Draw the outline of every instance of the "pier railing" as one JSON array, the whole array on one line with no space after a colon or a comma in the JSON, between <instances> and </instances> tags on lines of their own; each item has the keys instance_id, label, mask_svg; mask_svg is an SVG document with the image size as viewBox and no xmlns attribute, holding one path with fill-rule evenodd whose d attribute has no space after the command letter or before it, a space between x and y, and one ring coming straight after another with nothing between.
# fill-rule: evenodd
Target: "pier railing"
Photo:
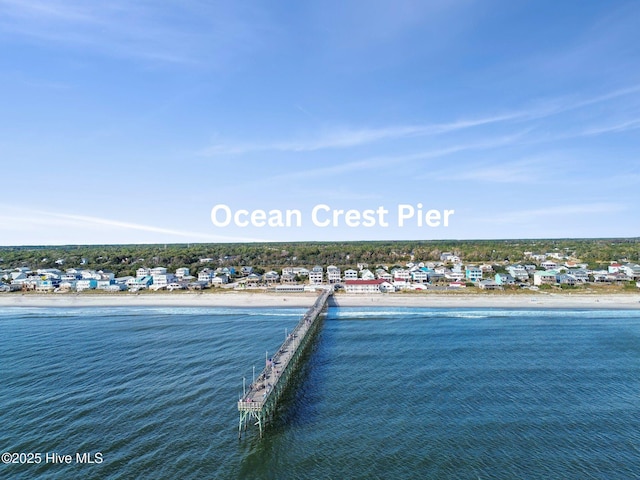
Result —
<instances>
[{"instance_id":1,"label":"pier railing","mask_svg":"<svg viewBox=\"0 0 640 480\"><path fill-rule=\"evenodd\" d=\"M284 341L273 356L267 360L265 367L258 377L243 394L238 403L240 415L239 435L243 426L246 428L247 417L255 418L262 434L264 424L269 415L273 413L277 402L297 363L310 338L316 330L318 318L327 305L327 301L333 290L329 288L323 291L318 297L312 306L304 315L290 334L288 334Z\"/></svg>"}]
</instances>

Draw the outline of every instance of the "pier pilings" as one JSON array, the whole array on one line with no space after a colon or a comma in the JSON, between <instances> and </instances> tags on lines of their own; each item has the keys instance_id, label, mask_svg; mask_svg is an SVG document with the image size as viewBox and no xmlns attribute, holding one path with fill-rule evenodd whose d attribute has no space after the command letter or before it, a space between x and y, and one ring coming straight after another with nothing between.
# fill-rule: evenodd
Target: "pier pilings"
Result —
<instances>
[{"instance_id":1,"label":"pier pilings","mask_svg":"<svg viewBox=\"0 0 640 480\"><path fill-rule=\"evenodd\" d=\"M282 394L296 370L301 358L319 327L322 313L326 310L328 300L333 292L333 288L327 288L318 297L311 308L304 314L300 321L271 358L267 358L265 368L244 393L238 402L239 418L238 434L240 439L243 430L247 428L248 419L254 419L262 438L265 426L272 417Z\"/></svg>"}]
</instances>

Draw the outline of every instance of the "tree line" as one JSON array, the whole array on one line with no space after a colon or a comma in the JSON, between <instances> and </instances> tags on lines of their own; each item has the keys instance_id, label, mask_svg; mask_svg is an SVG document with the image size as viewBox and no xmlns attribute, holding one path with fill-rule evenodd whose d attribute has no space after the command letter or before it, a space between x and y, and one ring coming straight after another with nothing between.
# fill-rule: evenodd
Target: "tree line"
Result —
<instances>
[{"instance_id":1,"label":"tree line","mask_svg":"<svg viewBox=\"0 0 640 480\"><path fill-rule=\"evenodd\" d=\"M79 267L113 272L118 276L134 275L139 267L165 266L171 271L181 267L189 267L193 273L205 267L250 265L263 270L294 266L335 265L342 268L354 267L359 263L366 263L372 268L381 265L403 265L409 262L439 261L441 253L450 252L458 256L466 263L504 265L508 263L533 263L523 255L528 251L541 254L554 252L578 259L593 269L606 268L610 261L623 261L640 263L640 238L611 239L550 239L394 241L255 243L193 244L32 246L0 247L0 269L27 267L33 269ZM212 259L211 263L202 263L200 259Z\"/></svg>"}]
</instances>

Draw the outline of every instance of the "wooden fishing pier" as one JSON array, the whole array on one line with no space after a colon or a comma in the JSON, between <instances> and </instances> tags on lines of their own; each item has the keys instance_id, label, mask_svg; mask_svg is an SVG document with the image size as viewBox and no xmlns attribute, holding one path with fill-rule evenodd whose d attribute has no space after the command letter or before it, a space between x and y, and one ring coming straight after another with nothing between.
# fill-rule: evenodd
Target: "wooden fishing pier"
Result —
<instances>
[{"instance_id":1,"label":"wooden fishing pier","mask_svg":"<svg viewBox=\"0 0 640 480\"><path fill-rule=\"evenodd\" d=\"M292 377L302 355L319 327L322 314L326 311L328 299L333 293L333 288L328 288L320 294L313 305L304 315L292 332L287 335L285 340L276 352L271 358L266 357L265 368L261 373L249 386L247 391L243 382L243 394L238 403L238 409L240 414L238 435L240 439L243 429L247 429L247 421L252 418L258 427L262 438L266 423L272 418L278 402L289 381Z\"/></svg>"}]
</instances>

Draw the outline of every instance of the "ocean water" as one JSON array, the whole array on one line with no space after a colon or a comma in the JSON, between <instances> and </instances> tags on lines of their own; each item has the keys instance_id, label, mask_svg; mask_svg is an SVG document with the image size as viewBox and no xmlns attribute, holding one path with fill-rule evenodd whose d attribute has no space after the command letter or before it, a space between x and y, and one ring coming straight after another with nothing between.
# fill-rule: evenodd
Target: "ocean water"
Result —
<instances>
[{"instance_id":1,"label":"ocean water","mask_svg":"<svg viewBox=\"0 0 640 480\"><path fill-rule=\"evenodd\" d=\"M6 308L0 311L0 452L41 453L41 463L0 465L0 478L189 479L379 478L496 479L627 479L640 478L640 311L631 311L363 308L331 308L311 351L262 441L252 425L239 441L236 404L244 376L250 383L254 364L260 372L266 351L275 349L305 311L301 309L138 308L46 309ZM73 455L72 464L46 462L46 454ZM102 463L76 463L75 453L89 453Z\"/></svg>"}]
</instances>

